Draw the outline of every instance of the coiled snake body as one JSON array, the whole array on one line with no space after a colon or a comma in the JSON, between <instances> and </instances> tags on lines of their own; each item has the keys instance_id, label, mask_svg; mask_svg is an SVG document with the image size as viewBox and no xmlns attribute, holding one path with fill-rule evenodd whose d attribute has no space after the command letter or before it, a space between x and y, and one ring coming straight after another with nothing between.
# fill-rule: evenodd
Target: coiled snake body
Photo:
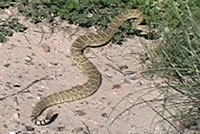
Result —
<instances>
[{"instance_id":1,"label":"coiled snake body","mask_svg":"<svg viewBox=\"0 0 200 134\"><path fill-rule=\"evenodd\" d=\"M130 9L113 18L113 19L108 27L108 28L103 31L96 34L91 33L81 36L75 40L71 48L71 56L76 66L84 73L88 76L88 81L84 84L75 86L70 89L55 93L43 98L40 102L37 103L32 112L31 117L32 122L36 124L37 125L45 125L51 122L51 119L53 116L52 112L48 112L46 117L47 118L39 120L38 118L43 111L50 106L62 103L72 102L73 101L82 99L92 95L93 94L97 91L101 84L101 74L92 62L89 61L87 57L85 57L84 53L84 49L87 47L100 46L107 43L113 36L118 30L118 29L123 23L125 21L132 18L136 19L134 24L136 29L146 32L146 27L140 24L143 20L143 14L141 11L134 9Z\"/></svg>"}]
</instances>

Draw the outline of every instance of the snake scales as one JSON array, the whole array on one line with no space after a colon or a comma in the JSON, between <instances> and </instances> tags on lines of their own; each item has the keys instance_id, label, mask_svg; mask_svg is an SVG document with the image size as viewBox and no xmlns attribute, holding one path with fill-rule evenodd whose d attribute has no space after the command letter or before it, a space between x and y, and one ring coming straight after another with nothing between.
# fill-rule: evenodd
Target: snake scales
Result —
<instances>
[{"instance_id":1,"label":"snake scales","mask_svg":"<svg viewBox=\"0 0 200 134\"><path fill-rule=\"evenodd\" d=\"M53 115L51 111L48 112L46 118L44 119L38 119L38 118L45 109L53 105L70 102L82 99L92 95L93 94L97 91L101 84L101 74L92 62L89 61L87 57L86 58L84 54L84 50L87 46L88 47L100 46L107 43L114 35L118 30L119 27L127 20L133 18L135 19L135 28L142 31L147 32L148 32L148 28L145 26L140 24L143 20L143 13L139 10L133 9L131 9L124 12L119 15L114 17L107 29L103 31L96 34L89 33L82 36L81 36L75 40L70 50L73 61L78 68L84 73L88 76L88 81L84 84L75 86L70 89L55 93L43 98L42 100L37 103L32 112L31 117L32 122L36 124L37 125L45 125L51 122Z\"/></svg>"}]
</instances>

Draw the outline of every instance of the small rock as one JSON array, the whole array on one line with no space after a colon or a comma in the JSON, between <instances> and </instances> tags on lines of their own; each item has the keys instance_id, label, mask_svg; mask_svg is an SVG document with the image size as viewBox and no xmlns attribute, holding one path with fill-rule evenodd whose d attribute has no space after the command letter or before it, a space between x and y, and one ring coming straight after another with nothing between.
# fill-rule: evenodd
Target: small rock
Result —
<instances>
[{"instance_id":1,"label":"small rock","mask_svg":"<svg viewBox=\"0 0 200 134\"><path fill-rule=\"evenodd\" d=\"M76 110L75 113L80 116L83 116L87 114L82 110Z\"/></svg>"},{"instance_id":2,"label":"small rock","mask_svg":"<svg viewBox=\"0 0 200 134\"><path fill-rule=\"evenodd\" d=\"M43 50L43 51L47 53L48 52L50 52L50 48L49 45L44 44L42 45L41 46Z\"/></svg>"},{"instance_id":3,"label":"small rock","mask_svg":"<svg viewBox=\"0 0 200 134\"><path fill-rule=\"evenodd\" d=\"M58 126L57 129L59 131L64 131L65 127L66 126Z\"/></svg>"},{"instance_id":4,"label":"small rock","mask_svg":"<svg viewBox=\"0 0 200 134\"><path fill-rule=\"evenodd\" d=\"M38 96L36 97L39 101L42 97L42 94L38 94Z\"/></svg>"},{"instance_id":5,"label":"small rock","mask_svg":"<svg viewBox=\"0 0 200 134\"><path fill-rule=\"evenodd\" d=\"M34 128L31 126L25 126L25 129L28 131L34 131Z\"/></svg>"},{"instance_id":6,"label":"small rock","mask_svg":"<svg viewBox=\"0 0 200 134\"><path fill-rule=\"evenodd\" d=\"M15 84L14 82L13 87L21 87L20 84L16 83Z\"/></svg>"},{"instance_id":7,"label":"small rock","mask_svg":"<svg viewBox=\"0 0 200 134\"><path fill-rule=\"evenodd\" d=\"M25 61L27 62L31 62L32 60L33 59L29 56L26 56Z\"/></svg>"},{"instance_id":8,"label":"small rock","mask_svg":"<svg viewBox=\"0 0 200 134\"><path fill-rule=\"evenodd\" d=\"M20 114L19 113L15 113L14 112L13 117L15 120L19 120L20 116Z\"/></svg>"},{"instance_id":9,"label":"small rock","mask_svg":"<svg viewBox=\"0 0 200 134\"><path fill-rule=\"evenodd\" d=\"M121 70L128 69L128 66L126 65L121 65L123 66L119 66L120 71Z\"/></svg>"},{"instance_id":10,"label":"small rock","mask_svg":"<svg viewBox=\"0 0 200 134\"><path fill-rule=\"evenodd\" d=\"M106 113L102 113L102 115L101 116L105 118L108 118L108 114Z\"/></svg>"},{"instance_id":11,"label":"small rock","mask_svg":"<svg viewBox=\"0 0 200 134\"><path fill-rule=\"evenodd\" d=\"M121 88L121 85L117 84L115 85L113 85L112 89L117 89Z\"/></svg>"},{"instance_id":12,"label":"small rock","mask_svg":"<svg viewBox=\"0 0 200 134\"><path fill-rule=\"evenodd\" d=\"M30 56L26 56L25 60L25 64L28 65L33 65L32 61L32 57Z\"/></svg>"},{"instance_id":13,"label":"small rock","mask_svg":"<svg viewBox=\"0 0 200 134\"><path fill-rule=\"evenodd\" d=\"M50 64L54 66L56 66L60 63L56 62L51 62Z\"/></svg>"},{"instance_id":14,"label":"small rock","mask_svg":"<svg viewBox=\"0 0 200 134\"><path fill-rule=\"evenodd\" d=\"M8 125L7 124L3 124L3 127L8 128Z\"/></svg>"},{"instance_id":15,"label":"small rock","mask_svg":"<svg viewBox=\"0 0 200 134\"><path fill-rule=\"evenodd\" d=\"M8 63L3 65L5 67L9 67L11 65Z\"/></svg>"},{"instance_id":16,"label":"small rock","mask_svg":"<svg viewBox=\"0 0 200 134\"><path fill-rule=\"evenodd\" d=\"M33 56L36 56L36 54L34 53L30 54Z\"/></svg>"}]
</instances>

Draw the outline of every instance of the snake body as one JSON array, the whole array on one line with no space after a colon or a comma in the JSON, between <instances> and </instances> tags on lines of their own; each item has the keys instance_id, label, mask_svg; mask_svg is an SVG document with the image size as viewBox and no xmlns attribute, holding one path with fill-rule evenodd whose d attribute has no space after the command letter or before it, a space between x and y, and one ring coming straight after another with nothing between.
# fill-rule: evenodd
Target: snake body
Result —
<instances>
[{"instance_id":1,"label":"snake body","mask_svg":"<svg viewBox=\"0 0 200 134\"><path fill-rule=\"evenodd\" d=\"M36 124L37 125L44 125L49 124L53 115L51 112L48 113L45 119L38 119L38 118L46 108L58 104L70 102L82 99L92 95L97 91L101 84L101 74L92 62L90 62L86 56L84 54L84 49L88 47L92 47L99 46L106 44L114 35L118 30L121 25L127 20L133 18L135 19L135 28L141 30L141 26L143 26L139 24L143 21L143 13L139 10L134 9L130 9L113 18L108 28L101 32L96 33L98 34L89 33L79 37L75 40L70 50L73 61L78 68L84 73L88 76L88 81L82 85L78 85L71 88L71 89L58 92L55 93L43 98L42 100L37 103L32 112L31 117L32 122Z\"/></svg>"}]
</instances>

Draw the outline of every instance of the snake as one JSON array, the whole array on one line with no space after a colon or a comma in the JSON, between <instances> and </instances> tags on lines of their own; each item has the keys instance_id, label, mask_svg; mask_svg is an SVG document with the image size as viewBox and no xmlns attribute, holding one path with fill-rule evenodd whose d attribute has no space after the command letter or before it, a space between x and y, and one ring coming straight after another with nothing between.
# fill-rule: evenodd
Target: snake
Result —
<instances>
[{"instance_id":1,"label":"snake","mask_svg":"<svg viewBox=\"0 0 200 134\"><path fill-rule=\"evenodd\" d=\"M146 33L149 31L147 27L141 24L144 20L144 16L143 12L137 9L128 9L113 18L108 26L105 30L99 31L96 33L87 33L84 35L80 35L73 43L70 49L70 54L74 64L85 74L86 74L88 78L87 82L81 85L77 85L69 89L54 93L41 99L35 106L32 111L31 117L31 121L35 124L39 126L48 124L51 122L54 115L52 111L53 110L49 110L46 115L46 118L42 119L39 119L39 117L43 112L46 109L51 106L64 103L68 103L74 101L80 100L84 98L88 97L92 95L98 90L100 86L102 81L102 77L100 72L97 68L84 54L84 50L89 47L96 47L104 45L108 43L111 39L118 31L118 30L123 23L127 20L131 19L135 19L134 24L135 29L140 30Z\"/></svg>"}]
</instances>

